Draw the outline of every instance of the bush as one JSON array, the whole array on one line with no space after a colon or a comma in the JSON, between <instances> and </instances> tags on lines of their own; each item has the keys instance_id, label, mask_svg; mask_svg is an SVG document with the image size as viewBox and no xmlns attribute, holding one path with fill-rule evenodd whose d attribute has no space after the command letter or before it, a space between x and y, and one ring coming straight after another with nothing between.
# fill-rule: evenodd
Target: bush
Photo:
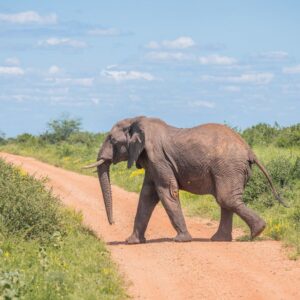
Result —
<instances>
[{"instance_id":1,"label":"bush","mask_svg":"<svg viewBox=\"0 0 300 300\"><path fill-rule=\"evenodd\" d=\"M268 145L273 144L277 146L286 148L291 147L300 147L300 123L287 127L280 127L277 123L273 126L263 123L259 124L246 129L242 133L242 137L247 141L249 145L253 146L254 145Z\"/></svg>"},{"instance_id":2,"label":"bush","mask_svg":"<svg viewBox=\"0 0 300 300\"><path fill-rule=\"evenodd\" d=\"M295 161L293 170L292 171L292 175L293 179L297 179L300 180L300 157L297 157L296 161Z\"/></svg>"},{"instance_id":3,"label":"bush","mask_svg":"<svg viewBox=\"0 0 300 300\"><path fill-rule=\"evenodd\" d=\"M94 143L95 143L96 139L95 134L88 132L74 132L68 137L67 142L71 144L81 144L90 145Z\"/></svg>"},{"instance_id":4,"label":"bush","mask_svg":"<svg viewBox=\"0 0 300 300\"><path fill-rule=\"evenodd\" d=\"M36 137L28 133L24 133L19 135L15 139L17 143L27 143L31 144L35 142L36 141Z\"/></svg>"},{"instance_id":5,"label":"bush","mask_svg":"<svg viewBox=\"0 0 300 300\"><path fill-rule=\"evenodd\" d=\"M5 138L5 134L4 133L0 131L0 145L3 145L7 143L5 142L7 142Z\"/></svg>"},{"instance_id":6,"label":"bush","mask_svg":"<svg viewBox=\"0 0 300 300\"><path fill-rule=\"evenodd\" d=\"M127 298L122 286L123 282L117 273L103 242L95 237L91 230L82 227L80 215L62 208L58 203L58 199L51 195L51 191L46 191L43 183L26 174L22 169L6 164L0 158L0 299L123 299Z\"/></svg>"},{"instance_id":7,"label":"bush","mask_svg":"<svg viewBox=\"0 0 300 300\"><path fill-rule=\"evenodd\" d=\"M262 172L257 168L259 167L254 167L252 170L252 175L246 186L243 197L245 203L251 203L257 201L260 195L261 195L266 192L268 188L267 183L265 177Z\"/></svg>"},{"instance_id":8,"label":"bush","mask_svg":"<svg viewBox=\"0 0 300 300\"><path fill-rule=\"evenodd\" d=\"M274 184L278 188L276 188L279 193L283 191L284 188L290 188L297 176L299 176L300 171L299 170L300 160L298 157L294 163L288 156L280 155L275 158L276 159L272 159L266 164L266 168ZM276 201L271 191L271 188L267 180L264 175L259 169L258 167L254 167L252 175L246 187L244 195L244 201L247 203L252 203L258 200L265 206L268 207L272 206ZM265 194L263 200L259 197Z\"/></svg>"},{"instance_id":9,"label":"bush","mask_svg":"<svg viewBox=\"0 0 300 300\"><path fill-rule=\"evenodd\" d=\"M62 232L64 231L62 219L58 204L58 200L51 193L51 192L44 189L45 180L41 182L36 180L32 176L28 176L22 169L13 167L5 163L0 158L0 217L1 229L5 228L6 233L20 234L26 238L31 238L48 239L56 232Z\"/></svg>"},{"instance_id":10,"label":"bush","mask_svg":"<svg viewBox=\"0 0 300 300\"><path fill-rule=\"evenodd\" d=\"M293 179L294 165L290 158L289 158L285 156L281 155L276 157L276 159L272 159L271 161L267 163L266 167L273 181L282 188L290 184Z\"/></svg>"},{"instance_id":11,"label":"bush","mask_svg":"<svg viewBox=\"0 0 300 300\"><path fill-rule=\"evenodd\" d=\"M300 123L286 128L283 128L280 132L278 137L275 142L276 145L280 147L285 147L300 146Z\"/></svg>"},{"instance_id":12,"label":"bush","mask_svg":"<svg viewBox=\"0 0 300 300\"><path fill-rule=\"evenodd\" d=\"M264 123L260 123L256 125L243 131L242 134L243 138L247 141L249 145L253 146L254 145L267 145L271 144L276 136L277 136L279 128L278 124L277 124L273 127L270 125Z\"/></svg>"}]
</instances>

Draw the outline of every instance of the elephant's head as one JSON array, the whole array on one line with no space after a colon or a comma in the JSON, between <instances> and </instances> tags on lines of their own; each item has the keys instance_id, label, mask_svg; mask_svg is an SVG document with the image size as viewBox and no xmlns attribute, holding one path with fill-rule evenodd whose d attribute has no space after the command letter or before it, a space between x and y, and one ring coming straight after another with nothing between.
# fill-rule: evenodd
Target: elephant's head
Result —
<instances>
[{"instance_id":1,"label":"elephant's head","mask_svg":"<svg viewBox=\"0 0 300 300\"><path fill-rule=\"evenodd\" d=\"M97 171L101 187L106 210L108 220L110 224L113 224L112 203L111 185L109 175L109 170L111 163L115 164L124 161L128 160L128 168L130 168L137 160L144 148L144 134L137 124L143 117L136 117L138 118L126 119L115 124L110 131L100 149L98 155L97 162L83 168L90 168L97 167Z\"/></svg>"}]
</instances>

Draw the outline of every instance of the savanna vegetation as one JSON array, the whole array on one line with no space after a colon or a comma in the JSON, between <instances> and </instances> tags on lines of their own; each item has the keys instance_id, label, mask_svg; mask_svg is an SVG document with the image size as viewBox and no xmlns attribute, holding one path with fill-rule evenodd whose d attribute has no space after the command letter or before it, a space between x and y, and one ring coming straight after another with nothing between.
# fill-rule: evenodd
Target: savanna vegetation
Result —
<instances>
[{"instance_id":1,"label":"savanna vegetation","mask_svg":"<svg viewBox=\"0 0 300 300\"><path fill-rule=\"evenodd\" d=\"M122 280L117 273L115 265L110 261L110 255L102 242L95 237L93 233L82 226L80 215L61 206L58 198L45 188L45 179L39 181L30 176L23 170L8 164L0 159L0 299L120 299L126 298Z\"/></svg>"},{"instance_id":2,"label":"savanna vegetation","mask_svg":"<svg viewBox=\"0 0 300 300\"><path fill-rule=\"evenodd\" d=\"M285 244L291 246L290 258L296 258L300 253L300 124L287 127L280 127L277 123L273 126L262 123L242 131L234 127L253 148L258 157L266 166L279 192L291 208L283 207L275 200L264 177L257 167L253 166L253 175L247 186L244 197L245 202L261 214L268 224L263 236L278 240L283 240ZM8 139L2 138L0 150L22 155L33 156L43 161L68 169L87 174L94 175L89 171L84 171L80 167L95 161L99 147L105 138L105 134L101 133L96 134L80 130L80 120L74 120L66 118L62 118L48 123L48 130L43 134L36 136L27 133ZM219 219L219 208L211 196L197 196L182 191L181 196L182 205L188 215ZM140 192L143 176L143 170L132 169L128 170L124 162L111 167L111 176L112 182L130 191ZM246 230L246 226L239 218L235 218L235 225Z\"/></svg>"}]
</instances>

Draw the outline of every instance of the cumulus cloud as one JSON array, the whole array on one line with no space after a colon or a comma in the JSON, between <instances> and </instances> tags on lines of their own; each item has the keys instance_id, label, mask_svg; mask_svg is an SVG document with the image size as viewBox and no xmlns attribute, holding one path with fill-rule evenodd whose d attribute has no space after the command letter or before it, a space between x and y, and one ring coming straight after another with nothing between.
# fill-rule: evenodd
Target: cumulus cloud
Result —
<instances>
[{"instance_id":1,"label":"cumulus cloud","mask_svg":"<svg viewBox=\"0 0 300 300\"><path fill-rule=\"evenodd\" d=\"M67 38L58 38L55 37L51 38L47 38L49 39L39 41L38 44L40 46L52 47L59 46L64 46L78 48L83 48L87 46L87 44L83 41Z\"/></svg>"},{"instance_id":2,"label":"cumulus cloud","mask_svg":"<svg viewBox=\"0 0 300 300\"><path fill-rule=\"evenodd\" d=\"M219 82L242 83L240 84L246 83L255 84L259 85L268 84L272 81L274 77L274 73L245 73L238 76L223 76L205 75L201 77L201 80L206 81Z\"/></svg>"},{"instance_id":3,"label":"cumulus cloud","mask_svg":"<svg viewBox=\"0 0 300 300\"><path fill-rule=\"evenodd\" d=\"M153 60L163 61L176 60L178 61L191 59L191 56L183 53L182 52L178 52L160 51L154 51L146 54L146 58Z\"/></svg>"},{"instance_id":4,"label":"cumulus cloud","mask_svg":"<svg viewBox=\"0 0 300 300\"><path fill-rule=\"evenodd\" d=\"M183 49L191 47L195 45L195 43L192 38L186 36L182 36L174 40L166 40L162 42L162 46L166 47L167 48L179 49Z\"/></svg>"},{"instance_id":5,"label":"cumulus cloud","mask_svg":"<svg viewBox=\"0 0 300 300\"><path fill-rule=\"evenodd\" d=\"M192 107L203 107L212 109L215 108L215 103L210 101L205 101L199 100L201 101L192 101L188 102L188 105Z\"/></svg>"},{"instance_id":6,"label":"cumulus cloud","mask_svg":"<svg viewBox=\"0 0 300 300\"><path fill-rule=\"evenodd\" d=\"M14 75L18 76L26 74L25 73L23 69L19 67L16 67L0 66L0 75Z\"/></svg>"},{"instance_id":7,"label":"cumulus cloud","mask_svg":"<svg viewBox=\"0 0 300 300\"><path fill-rule=\"evenodd\" d=\"M153 49L159 49L160 48L160 44L158 42L154 41L150 41L146 46L146 48Z\"/></svg>"},{"instance_id":8,"label":"cumulus cloud","mask_svg":"<svg viewBox=\"0 0 300 300\"><path fill-rule=\"evenodd\" d=\"M20 64L20 62L18 58L14 57L10 57L5 60L5 64L10 65L11 65L15 66Z\"/></svg>"},{"instance_id":9,"label":"cumulus cloud","mask_svg":"<svg viewBox=\"0 0 300 300\"><path fill-rule=\"evenodd\" d=\"M266 60L284 60L288 58L288 53L284 51L270 51L268 52L263 52L258 55L259 58Z\"/></svg>"},{"instance_id":10,"label":"cumulus cloud","mask_svg":"<svg viewBox=\"0 0 300 300\"><path fill-rule=\"evenodd\" d=\"M43 16L38 13L34 11L24 11L26 12L22 12L13 14L0 14L0 22L5 22L19 24L33 23L42 24L56 24L57 22L57 15L53 13L48 15Z\"/></svg>"},{"instance_id":11,"label":"cumulus cloud","mask_svg":"<svg viewBox=\"0 0 300 300\"><path fill-rule=\"evenodd\" d=\"M96 105L98 105L100 102L99 98L91 98L91 102Z\"/></svg>"},{"instance_id":12,"label":"cumulus cloud","mask_svg":"<svg viewBox=\"0 0 300 300\"><path fill-rule=\"evenodd\" d=\"M54 65L50 66L50 68L48 69L48 73L51 75L57 74L61 72L61 70L58 66Z\"/></svg>"},{"instance_id":13,"label":"cumulus cloud","mask_svg":"<svg viewBox=\"0 0 300 300\"><path fill-rule=\"evenodd\" d=\"M299 74L300 72L300 65L295 65L297 66L286 67L282 69L283 73L288 74Z\"/></svg>"},{"instance_id":14,"label":"cumulus cloud","mask_svg":"<svg viewBox=\"0 0 300 300\"><path fill-rule=\"evenodd\" d=\"M119 29L113 28L96 28L92 29L87 32L89 35L98 36L117 36L121 34L121 31Z\"/></svg>"},{"instance_id":15,"label":"cumulus cloud","mask_svg":"<svg viewBox=\"0 0 300 300\"><path fill-rule=\"evenodd\" d=\"M142 80L151 81L155 80L155 77L151 74L146 72L132 71L125 71L109 70L107 69L102 71L102 75L110 79L112 79L116 81L137 80Z\"/></svg>"},{"instance_id":16,"label":"cumulus cloud","mask_svg":"<svg viewBox=\"0 0 300 300\"><path fill-rule=\"evenodd\" d=\"M93 78L47 78L46 80L54 83L58 85L75 85L85 87L89 87L93 85L95 79Z\"/></svg>"},{"instance_id":17,"label":"cumulus cloud","mask_svg":"<svg viewBox=\"0 0 300 300\"><path fill-rule=\"evenodd\" d=\"M198 60L201 63L199 64L208 65L231 65L237 63L237 61L236 59L232 57L216 55L214 54L215 55L203 56L199 57Z\"/></svg>"},{"instance_id":18,"label":"cumulus cloud","mask_svg":"<svg viewBox=\"0 0 300 300\"><path fill-rule=\"evenodd\" d=\"M147 48L154 49L164 48L173 49L184 49L192 47L196 44L192 38L187 36L181 36L174 40L164 40L160 42L154 41L150 41L146 46Z\"/></svg>"},{"instance_id":19,"label":"cumulus cloud","mask_svg":"<svg viewBox=\"0 0 300 300\"><path fill-rule=\"evenodd\" d=\"M223 90L230 92L238 92L240 91L240 87L232 85L228 86L223 87Z\"/></svg>"}]
</instances>

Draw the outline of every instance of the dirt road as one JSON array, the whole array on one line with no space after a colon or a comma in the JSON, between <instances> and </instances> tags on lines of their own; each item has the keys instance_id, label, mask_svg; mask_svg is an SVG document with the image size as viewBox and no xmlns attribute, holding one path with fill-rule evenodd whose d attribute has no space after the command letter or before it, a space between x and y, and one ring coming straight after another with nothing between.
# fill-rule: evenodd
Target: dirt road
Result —
<instances>
[{"instance_id":1,"label":"dirt road","mask_svg":"<svg viewBox=\"0 0 300 300\"><path fill-rule=\"evenodd\" d=\"M131 232L138 199L138 194L127 192L115 186L112 187L114 206L114 212L116 224L112 226L108 225L98 182L96 178L71 172L28 158L2 153L0 156L8 161L21 166L27 172L36 176L47 176L54 192L60 196L64 204L83 212L84 222L105 240L114 260L130 283L128 292L136 299L274 299L300 299L300 261L294 261L288 260L280 243L273 241L217 243L209 241L209 237L216 231L216 224L199 219L187 218L188 227L195 240L190 243L175 243L170 240L175 234L164 211L161 207L157 207L150 222L147 234L148 243L139 245L125 245L124 240L129 236Z\"/></svg>"}]
</instances>

